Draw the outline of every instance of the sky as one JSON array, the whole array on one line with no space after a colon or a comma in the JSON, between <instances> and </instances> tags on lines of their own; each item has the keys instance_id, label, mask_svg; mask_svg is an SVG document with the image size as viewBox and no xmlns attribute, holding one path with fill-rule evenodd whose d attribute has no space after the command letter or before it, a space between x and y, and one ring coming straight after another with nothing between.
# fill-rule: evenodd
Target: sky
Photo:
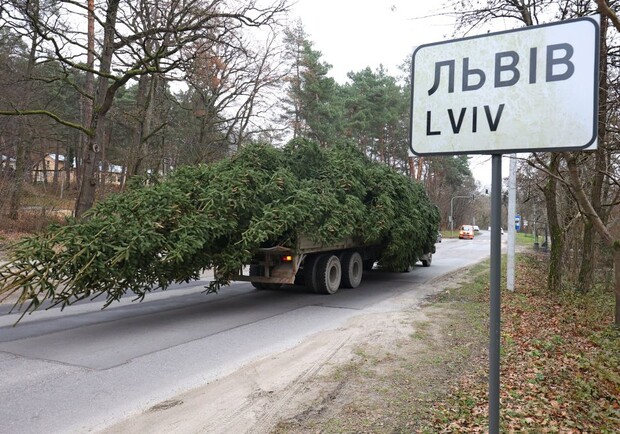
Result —
<instances>
[{"instance_id":1,"label":"sky","mask_svg":"<svg viewBox=\"0 0 620 434\"><path fill-rule=\"evenodd\" d=\"M452 20L437 15L437 8L441 6L442 0L429 1L397 0L298 0L292 9L292 17L301 19L304 28L310 39L314 44L314 49L321 52L323 60L332 65L331 76L341 83L345 82L347 72L352 71L358 72L368 66L374 70L381 64L394 76L399 74L398 66L410 58L415 46L442 40L453 33Z\"/></svg>"},{"instance_id":2,"label":"sky","mask_svg":"<svg viewBox=\"0 0 620 434\"><path fill-rule=\"evenodd\" d=\"M410 61L414 48L420 45L451 39L454 31L454 20L438 14L444 0L298 0L291 10L291 20L300 19L314 49L322 53L322 60L331 65L330 76L340 83L347 81L347 73L351 71L358 72L367 67L376 70L381 64L390 76L398 76L402 74L398 67L405 61ZM470 161L470 168L483 189L491 186L491 156L474 156ZM503 158L502 177L508 176L508 158Z\"/></svg>"}]
</instances>

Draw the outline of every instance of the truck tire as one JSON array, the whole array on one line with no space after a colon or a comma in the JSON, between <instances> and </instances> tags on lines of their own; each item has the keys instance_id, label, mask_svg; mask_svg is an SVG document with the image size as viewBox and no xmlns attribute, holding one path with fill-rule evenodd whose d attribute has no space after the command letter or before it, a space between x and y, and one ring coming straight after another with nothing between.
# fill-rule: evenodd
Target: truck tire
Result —
<instances>
[{"instance_id":1,"label":"truck tire","mask_svg":"<svg viewBox=\"0 0 620 434\"><path fill-rule=\"evenodd\" d=\"M325 254L318 257L318 259L314 268L313 279L313 288L316 293L323 294L334 294L339 288L341 283L342 271L340 261L337 255Z\"/></svg>"},{"instance_id":2,"label":"truck tire","mask_svg":"<svg viewBox=\"0 0 620 434\"><path fill-rule=\"evenodd\" d=\"M282 284L271 283L255 282L251 282L253 287L259 290L276 290L281 288ZM249 268L249 276L264 276L264 272L263 268L259 265L251 264Z\"/></svg>"},{"instance_id":3,"label":"truck tire","mask_svg":"<svg viewBox=\"0 0 620 434\"><path fill-rule=\"evenodd\" d=\"M342 256L341 261L342 275L341 282L341 286L345 288L355 288L359 286L361 282L364 267L361 255L356 251L348 251Z\"/></svg>"},{"instance_id":4,"label":"truck tire","mask_svg":"<svg viewBox=\"0 0 620 434\"><path fill-rule=\"evenodd\" d=\"M423 267L429 267L431 266L432 258L432 253L428 253L426 258L421 260Z\"/></svg>"},{"instance_id":5,"label":"truck tire","mask_svg":"<svg viewBox=\"0 0 620 434\"><path fill-rule=\"evenodd\" d=\"M252 276L260 276L262 275L262 271L260 266L258 265L251 264L249 267L249 275ZM251 282L252 286L255 288L260 290L265 289L264 284L260 282Z\"/></svg>"},{"instance_id":6,"label":"truck tire","mask_svg":"<svg viewBox=\"0 0 620 434\"><path fill-rule=\"evenodd\" d=\"M304 284L306 288L310 290L315 291L316 285L315 281L316 273L315 271L317 262L320 256L321 255L308 255L304 261L303 272Z\"/></svg>"}]
</instances>

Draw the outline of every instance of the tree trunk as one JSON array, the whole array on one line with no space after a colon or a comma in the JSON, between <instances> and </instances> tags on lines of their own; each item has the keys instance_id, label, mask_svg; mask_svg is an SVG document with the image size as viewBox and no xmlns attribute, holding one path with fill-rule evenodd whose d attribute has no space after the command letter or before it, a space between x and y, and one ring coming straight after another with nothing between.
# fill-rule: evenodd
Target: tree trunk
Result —
<instances>
[{"instance_id":1,"label":"tree trunk","mask_svg":"<svg viewBox=\"0 0 620 434\"><path fill-rule=\"evenodd\" d=\"M584 221L584 226L582 242L581 262L578 277L578 285L577 290L584 293L589 292L592 288L594 276L594 260L595 248L594 237L596 233L592 224L589 220Z\"/></svg>"},{"instance_id":2,"label":"tree trunk","mask_svg":"<svg viewBox=\"0 0 620 434\"><path fill-rule=\"evenodd\" d=\"M614 251L613 255L614 263L614 272L615 306L615 319L614 323L617 328L620 328L620 246L616 243L614 246Z\"/></svg>"},{"instance_id":3,"label":"tree trunk","mask_svg":"<svg viewBox=\"0 0 620 434\"><path fill-rule=\"evenodd\" d=\"M100 159L100 144L105 140L106 117L112 103L113 92L108 94L109 86L107 76L110 72L114 47L115 28L118 9L120 0L109 0L107 4L106 22L104 24L104 36L100 59L100 68L101 74L98 81L98 85L94 95L94 108L90 124L91 134L88 138L87 147L83 163L83 177L76 203L75 214L78 218L93 206L98 182L97 177L98 163Z\"/></svg>"},{"instance_id":4,"label":"tree trunk","mask_svg":"<svg viewBox=\"0 0 620 434\"><path fill-rule=\"evenodd\" d=\"M146 155L145 148L146 144L145 139L148 135L150 131L152 112L151 107L153 78L148 76L141 76L138 81L136 100L137 123L132 135L132 142L130 148L130 154L128 158L130 167L129 174L131 176L139 175L147 170L142 166Z\"/></svg>"},{"instance_id":5,"label":"tree trunk","mask_svg":"<svg viewBox=\"0 0 620 434\"><path fill-rule=\"evenodd\" d=\"M9 213L9 217L14 220L18 220L23 184L26 177L29 164L31 145L32 141L21 133L17 135L16 150L16 162L15 175L11 189L11 195ZM36 53L38 46L38 39L33 36L31 42L26 73L26 78L31 79L36 60ZM34 17L38 19L39 13L39 3L36 0L28 5L28 12ZM19 130L24 131L24 120L19 120ZM28 128L29 133L32 130Z\"/></svg>"},{"instance_id":6,"label":"tree trunk","mask_svg":"<svg viewBox=\"0 0 620 434\"><path fill-rule=\"evenodd\" d=\"M58 141L57 140L56 145L54 163L53 182L54 188L57 188L59 180L59 173L60 161L59 157L60 151L60 142Z\"/></svg>"},{"instance_id":7,"label":"tree trunk","mask_svg":"<svg viewBox=\"0 0 620 434\"><path fill-rule=\"evenodd\" d=\"M96 157L97 145L93 142L92 137L85 136L82 148L81 163L79 167L80 178L78 181L79 188L78 195L75 206L75 216L79 217L92 206L94 202L94 198L96 186L96 182L94 170ZM95 38L94 21L94 0L88 0L87 5L88 9L87 22L87 64L88 70L86 74L85 91L87 96L91 96L93 99L83 98L83 121L84 125L92 125L94 116L93 101L95 97L94 86L94 42Z\"/></svg>"},{"instance_id":8,"label":"tree trunk","mask_svg":"<svg viewBox=\"0 0 620 434\"><path fill-rule=\"evenodd\" d=\"M607 163L606 141L607 95L608 86L607 83L607 51L606 38L608 23L604 16L601 21L600 42L599 79L599 113L598 136L598 145L595 155L595 171L591 191L591 195L590 199L595 212L602 217L603 212L601 204L602 200L602 189L604 181L604 174ZM578 279L578 289L583 292L590 292L594 281L595 244L594 239L596 232L591 221L586 219L582 241L583 249Z\"/></svg>"},{"instance_id":9,"label":"tree trunk","mask_svg":"<svg viewBox=\"0 0 620 434\"><path fill-rule=\"evenodd\" d=\"M12 180L9 208L9 218L13 220L18 220L24 180L26 175L26 171L28 166L27 162L29 154L28 150L28 146L20 134L17 139L16 148L16 159L14 176Z\"/></svg>"},{"instance_id":10,"label":"tree trunk","mask_svg":"<svg viewBox=\"0 0 620 434\"><path fill-rule=\"evenodd\" d=\"M563 250L564 246L563 237L563 232L559 220L557 205L557 181L555 177L549 176L543 191L545 198L548 224L551 241L551 248L549 270L547 280L547 288L551 291L559 291L562 287L562 275L564 266L563 261ZM549 169L551 173L557 173L559 168L560 156L556 153L551 153L550 160Z\"/></svg>"},{"instance_id":11,"label":"tree trunk","mask_svg":"<svg viewBox=\"0 0 620 434\"><path fill-rule=\"evenodd\" d=\"M580 182L579 171L575 155L569 154L566 159L572 189L575 197L583 213L591 222L605 245L609 247L613 251L614 269L615 314L614 315L615 326L620 328L620 241L614 238L611 232L608 230L600 216L596 213L591 203L590 203Z\"/></svg>"}]
</instances>

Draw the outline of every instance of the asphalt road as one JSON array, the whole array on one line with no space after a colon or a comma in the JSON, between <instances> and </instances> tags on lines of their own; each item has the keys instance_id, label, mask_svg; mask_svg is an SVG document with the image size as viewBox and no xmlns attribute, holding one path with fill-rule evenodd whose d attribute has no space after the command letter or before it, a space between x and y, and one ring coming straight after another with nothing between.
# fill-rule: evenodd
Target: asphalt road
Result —
<instances>
[{"instance_id":1,"label":"asphalt road","mask_svg":"<svg viewBox=\"0 0 620 434\"><path fill-rule=\"evenodd\" d=\"M249 283L235 283L216 294L203 294L207 279L150 294L143 302L133 302L129 297L101 311L102 301L83 302L60 311L57 307L25 316L17 326L13 326L20 313L8 313L11 306L0 304L0 433L65 433L94 432L180 393L216 380L251 361L295 346L311 335L337 327L349 318L362 312L389 309L390 297L413 290L422 301L428 293L429 282L446 274L478 262L489 255L490 236L484 231L473 240L444 239L438 246L431 267L417 267L408 273L366 272L361 287L341 290L332 296L311 294L299 286L276 291L256 291Z\"/></svg>"}]
</instances>

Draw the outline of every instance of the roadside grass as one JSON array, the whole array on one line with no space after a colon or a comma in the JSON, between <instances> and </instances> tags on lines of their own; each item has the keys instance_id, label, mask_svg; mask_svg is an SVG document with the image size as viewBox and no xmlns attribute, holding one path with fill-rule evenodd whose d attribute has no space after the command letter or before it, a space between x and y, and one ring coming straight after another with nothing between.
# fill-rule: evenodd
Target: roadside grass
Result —
<instances>
[{"instance_id":1,"label":"roadside grass","mask_svg":"<svg viewBox=\"0 0 620 434\"><path fill-rule=\"evenodd\" d=\"M464 281L430 299L424 309L426 321L412 320L406 339L390 346L390 353L380 349L364 348L356 351L356 358L325 381L332 382L329 400L316 405L309 402L313 414L283 421L275 428L274 433L479 433L488 431L488 322L489 264L488 260L469 269ZM610 290L581 294L566 292L554 294L545 290L548 257L539 253L526 253L516 256L516 291L508 292L502 287L502 307L501 392L500 423L502 432L551 433L620 433L620 331L613 328L613 294Z\"/></svg>"},{"instance_id":2,"label":"roadside grass","mask_svg":"<svg viewBox=\"0 0 620 434\"><path fill-rule=\"evenodd\" d=\"M535 240L535 238L533 234L526 233L520 232L516 232L515 235L515 241L516 245L522 246L533 247Z\"/></svg>"}]
</instances>

